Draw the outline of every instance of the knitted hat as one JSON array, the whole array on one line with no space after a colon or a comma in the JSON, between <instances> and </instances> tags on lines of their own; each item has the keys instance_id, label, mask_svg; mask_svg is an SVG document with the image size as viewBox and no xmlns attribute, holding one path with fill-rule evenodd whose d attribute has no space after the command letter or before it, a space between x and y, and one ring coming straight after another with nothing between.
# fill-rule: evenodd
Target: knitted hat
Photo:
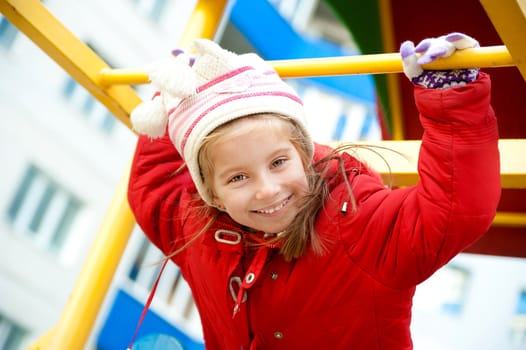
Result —
<instances>
[{"instance_id":1,"label":"knitted hat","mask_svg":"<svg viewBox=\"0 0 526 350\"><path fill-rule=\"evenodd\" d=\"M195 58L180 51L173 52L175 56L155 63L147 70L151 82L159 91L152 100L141 103L131 114L131 121L134 129L153 138L161 137L165 134L167 125L171 141L185 161L198 191L205 202L211 205L212 201L204 185L198 162L198 152L204 139L208 134L221 125L238 118L250 115L264 113L275 113L291 119L300 127L307 140L309 157L313 154L313 144L305 123L305 114L302 102L293 89L282 80L275 71L258 56L254 53L238 55L223 49L214 42L204 39L194 40L193 47L196 54Z\"/></svg>"}]
</instances>

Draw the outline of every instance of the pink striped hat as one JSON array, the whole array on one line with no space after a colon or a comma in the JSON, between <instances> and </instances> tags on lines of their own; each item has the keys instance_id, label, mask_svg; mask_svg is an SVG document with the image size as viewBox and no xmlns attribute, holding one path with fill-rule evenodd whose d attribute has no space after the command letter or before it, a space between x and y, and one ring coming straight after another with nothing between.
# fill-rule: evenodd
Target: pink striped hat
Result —
<instances>
[{"instance_id":1,"label":"pink striped hat","mask_svg":"<svg viewBox=\"0 0 526 350\"><path fill-rule=\"evenodd\" d=\"M134 110L131 115L132 124L135 130L155 138L163 136L167 127L171 141L184 159L199 193L205 202L212 204L201 177L198 161L198 152L205 137L219 126L235 119L250 115L264 113L274 113L290 118L300 127L308 141L307 144L312 145L312 141L305 122L305 111L301 100L292 88L281 79L275 71L256 54L237 55L222 48L211 40L199 39L194 42L195 58L188 56L180 51L176 52L177 56L155 63L148 71L151 82L159 91L151 101L145 101ZM312 157L313 148L307 150Z\"/></svg>"}]
</instances>

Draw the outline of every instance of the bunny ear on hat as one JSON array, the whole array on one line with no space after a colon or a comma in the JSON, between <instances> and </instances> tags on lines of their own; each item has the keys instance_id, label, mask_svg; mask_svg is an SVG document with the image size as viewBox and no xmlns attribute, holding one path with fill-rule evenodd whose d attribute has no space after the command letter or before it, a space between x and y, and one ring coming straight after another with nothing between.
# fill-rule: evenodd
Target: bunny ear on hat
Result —
<instances>
[{"instance_id":1,"label":"bunny ear on hat","mask_svg":"<svg viewBox=\"0 0 526 350\"><path fill-rule=\"evenodd\" d=\"M133 129L140 133L155 138L161 137L164 135L168 121L168 117L164 100L183 99L196 93L197 85L197 81L195 73L191 66L192 58L182 52L175 57L169 57L155 62L145 69L151 82L159 91L152 100L143 102L136 107L132 112L130 116Z\"/></svg>"},{"instance_id":2,"label":"bunny ear on hat","mask_svg":"<svg viewBox=\"0 0 526 350\"><path fill-rule=\"evenodd\" d=\"M193 67L197 79L198 85L202 85L223 74L225 74L235 69L245 65L246 62L240 59L238 55L221 47L216 43L207 39L195 39L192 47L198 57Z\"/></svg>"},{"instance_id":3,"label":"bunny ear on hat","mask_svg":"<svg viewBox=\"0 0 526 350\"><path fill-rule=\"evenodd\" d=\"M167 93L174 97L185 98L195 93L197 86L197 81L195 73L191 66L191 57L186 54L182 53L175 57L171 56L157 61L150 65L146 70L153 85L163 93Z\"/></svg>"}]
</instances>

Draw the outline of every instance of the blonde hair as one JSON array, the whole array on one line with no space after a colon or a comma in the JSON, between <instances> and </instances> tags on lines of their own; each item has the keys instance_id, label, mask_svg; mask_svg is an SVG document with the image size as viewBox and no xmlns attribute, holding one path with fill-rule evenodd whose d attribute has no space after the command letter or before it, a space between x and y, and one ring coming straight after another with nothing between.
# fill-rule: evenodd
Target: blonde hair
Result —
<instances>
[{"instance_id":1,"label":"blonde hair","mask_svg":"<svg viewBox=\"0 0 526 350\"><path fill-rule=\"evenodd\" d=\"M337 177L341 177L346 186L352 213L357 211L357 204L348 177L350 171L370 171L359 159L357 164L366 169L346 168L341 152L350 152L352 156L358 159L359 155L349 150L365 149L380 157L386 165L391 176L391 169L387 161L377 149L381 149L393 152L407 159L405 155L390 148L349 143L342 143L314 162L309 151L312 147L310 139L304 135L301 128L291 119L277 114L258 114L237 119L223 125L211 132L203 141L199 150L198 159L203 181L209 194L213 198L213 187L210 183L214 169L211 160L211 153L215 145L223 139L235 135L241 135L256 127L260 128L263 122L266 126L289 132L291 142L298 151L307 176L308 186L307 192L302 199L298 213L285 231L277 237L266 242L270 244L282 241L280 251L286 261L301 257L310 247L316 255L322 255L327 249L328 239L319 235L315 228L319 213L329 196L328 182ZM171 258L191 245L212 226L222 213L217 207L205 205L195 207L195 218L208 218L200 231L182 246L165 258ZM245 118L252 118L262 123L248 123L239 125L238 121ZM338 164L339 171L329 173L329 169L335 160ZM183 171L185 167L183 165L176 173ZM392 188L391 178L387 188ZM201 201L197 196L196 201Z\"/></svg>"},{"instance_id":2,"label":"blonde hair","mask_svg":"<svg viewBox=\"0 0 526 350\"><path fill-rule=\"evenodd\" d=\"M314 170L309 150L313 147L306 142L313 142L304 135L302 131L294 121L289 118L275 114L257 114L238 119L219 127L209 134L202 142L198 156L198 160L202 178L210 197L214 197L213 188L211 181L214 171L213 165L210 159L215 145L226 137L243 134L254 128L258 128L262 125L287 132L290 136L290 141L299 153L308 181L308 191L302 201L298 214L286 230L278 237L269 241L271 243L278 241L283 241L281 252L287 261L299 257L307 250L309 242L313 252L321 255L325 249L324 244L315 229L315 223L319 212L328 195L326 183L318 173ZM245 118L251 118L259 123L238 123ZM209 222L206 226L210 226Z\"/></svg>"},{"instance_id":3,"label":"blonde hair","mask_svg":"<svg viewBox=\"0 0 526 350\"><path fill-rule=\"evenodd\" d=\"M308 187L306 194L302 199L298 213L286 230L277 237L269 240L267 244L282 242L280 251L286 261L301 257L310 248L317 256L325 253L327 249L328 239L319 235L315 228L319 213L329 196L328 181L329 183L329 169L335 160L338 164L339 171L330 175L334 177L341 177L346 185L351 206L351 212L357 212L357 206L348 177L348 172L353 170L346 169L341 153L350 149L365 148L375 153L374 147L345 143L333 149L314 163L309 151L313 145L306 144L311 140L304 135L301 128L291 119L277 114L258 114L237 119L223 125L211 132L203 141L199 150L198 158L202 179L210 196L214 197L213 188L211 184L214 168L210 159L215 145L226 137L243 134L262 125L288 132L290 136L290 141L298 151L307 177ZM194 217L207 218L201 230L181 247L166 258L171 258L192 244L213 225L222 212L216 207L205 204L194 209L198 211ZM239 123L240 119L251 118L260 123Z\"/></svg>"},{"instance_id":4,"label":"blonde hair","mask_svg":"<svg viewBox=\"0 0 526 350\"><path fill-rule=\"evenodd\" d=\"M267 244L282 242L280 251L286 261L301 257L310 248L317 256L325 253L327 249L328 239L319 235L315 228L319 213L329 196L328 182L333 179L328 176L341 177L346 186L352 213L357 212L357 206L348 177L348 173L357 169L347 169L341 154L353 149L366 149L381 157L385 163L389 167L386 159L374 149L379 148L392 151L404 157L404 155L388 148L363 145L358 145L351 143L343 143L331 150L321 158L313 162L309 150L313 146L306 143L311 141L303 133L301 128L291 119L277 114L258 114L241 118L220 126L209 134L203 141L199 150L198 159L203 181L210 196L214 198L213 187L210 183L214 172L213 164L210 160L215 145L226 137L243 134L263 124L271 128L276 128L282 131L288 131L291 142L298 151L307 176L308 186L307 192L302 199L298 213L283 233L267 242ZM208 218L200 231L181 247L166 258L171 258L192 244L211 227L221 214L220 209L205 204L196 208L197 212L195 217ZM239 119L251 118L261 123L238 123ZM339 171L329 173L329 169L337 161ZM366 166L358 171L369 170ZM365 166L359 161L359 166Z\"/></svg>"}]
</instances>

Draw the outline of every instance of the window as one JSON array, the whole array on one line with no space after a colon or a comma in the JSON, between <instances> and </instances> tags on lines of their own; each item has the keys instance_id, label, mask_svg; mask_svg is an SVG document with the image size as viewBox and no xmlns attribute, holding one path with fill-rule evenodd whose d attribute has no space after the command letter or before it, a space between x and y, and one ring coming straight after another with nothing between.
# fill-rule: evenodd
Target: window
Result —
<instances>
[{"instance_id":1,"label":"window","mask_svg":"<svg viewBox=\"0 0 526 350\"><path fill-rule=\"evenodd\" d=\"M19 350L21 345L22 340L26 332L23 328L19 326L7 318L0 314L0 349L7 350Z\"/></svg>"},{"instance_id":2,"label":"window","mask_svg":"<svg viewBox=\"0 0 526 350\"><path fill-rule=\"evenodd\" d=\"M6 18L0 15L0 46L7 48L11 47L15 39L18 32L17 28L12 25Z\"/></svg>"},{"instance_id":3,"label":"window","mask_svg":"<svg viewBox=\"0 0 526 350\"><path fill-rule=\"evenodd\" d=\"M160 306L159 309L177 319L187 321L193 318L197 313L190 289L180 272L179 268L170 261L166 266L159 281L155 295L155 303ZM150 292L158 276L164 260L164 256L160 250L151 243L143 236L141 239L140 247L133 260L133 262L128 273L128 277L133 284L133 288L140 291L139 295L144 295Z\"/></svg>"},{"instance_id":4,"label":"window","mask_svg":"<svg viewBox=\"0 0 526 350\"><path fill-rule=\"evenodd\" d=\"M8 209L8 219L16 230L30 237L39 245L50 251L57 253L61 250L67 236L72 223L78 212L81 206L81 202L77 198L53 181L41 171L34 166L29 166L15 195Z\"/></svg>"},{"instance_id":5,"label":"window","mask_svg":"<svg viewBox=\"0 0 526 350\"><path fill-rule=\"evenodd\" d=\"M111 134L117 124L117 120L110 111L107 110L106 107L96 100L91 94L75 81L72 77L68 75L65 80L62 91L62 95L85 116L87 122L91 124L100 130L107 134ZM101 57L100 53L91 44L86 43L90 48ZM106 59L105 62L109 62Z\"/></svg>"},{"instance_id":6,"label":"window","mask_svg":"<svg viewBox=\"0 0 526 350\"><path fill-rule=\"evenodd\" d=\"M414 306L419 309L453 316L459 316L462 312L466 301L466 297L470 275L469 270L451 263L439 270L427 280L418 286L414 299Z\"/></svg>"},{"instance_id":7,"label":"window","mask_svg":"<svg viewBox=\"0 0 526 350\"><path fill-rule=\"evenodd\" d=\"M442 312L455 315L461 313L465 303L466 295L467 282L469 275L468 271L461 267L450 264L444 270L444 274L441 281L446 291L442 301Z\"/></svg>"},{"instance_id":8,"label":"window","mask_svg":"<svg viewBox=\"0 0 526 350\"><path fill-rule=\"evenodd\" d=\"M526 289L519 292L519 294L515 314L512 319L511 340L513 347L518 349L522 349L526 348Z\"/></svg>"}]
</instances>

